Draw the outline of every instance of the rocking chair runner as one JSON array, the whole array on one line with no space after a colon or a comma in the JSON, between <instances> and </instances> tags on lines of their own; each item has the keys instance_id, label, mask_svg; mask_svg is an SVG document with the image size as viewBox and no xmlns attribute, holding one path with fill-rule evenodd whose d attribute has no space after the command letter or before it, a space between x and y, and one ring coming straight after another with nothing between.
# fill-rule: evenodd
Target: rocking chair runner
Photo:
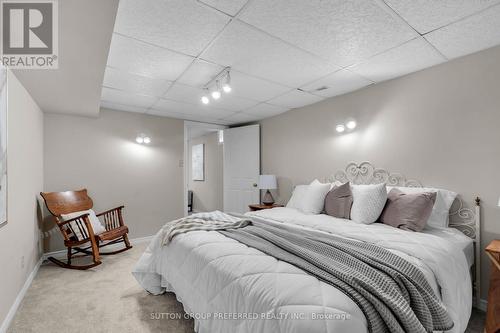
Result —
<instances>
[{"instance_id":1,"label":"rocking chair runner","mask_svg":"<svg viewBox=\"0 0 500 333\"><path fill-rule=\"evenodd\" d=\"M100 255L109 255L119 253L132 248L128 239L128 227L124 225L122 215L122 210L124 206L117 207L98 214L97 215L104 223L106 231L100 234L95 235L89 219L89 214L85 214L68 220L63 220L61 215L87 210L93 208L93 201L87 194L87 190L83 189L78 191L54 192L40 193L44 200L49 211L55 218L55 220L64 238L64 244L67 248L67 263L59 260L53 257L47 259L62 267L66 268L83 270L91 268L101 264ZM71 265L72 258L91 255L94 263L87 265ZM119 250L111 252L100 253L99 248L122 242L124 243L125 247ZM79 234L79 238L76 235L74 228L78 228ZM77 253L83 253L83 255L73 256ZM80 246L86 246L84 249Z\"/></svg>"}]
</instances>

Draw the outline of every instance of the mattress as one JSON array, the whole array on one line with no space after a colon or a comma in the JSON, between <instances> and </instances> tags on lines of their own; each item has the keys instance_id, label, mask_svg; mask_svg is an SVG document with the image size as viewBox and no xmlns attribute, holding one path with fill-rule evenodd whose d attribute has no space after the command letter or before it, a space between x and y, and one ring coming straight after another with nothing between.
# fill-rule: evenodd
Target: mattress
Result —
<instances>
[{"instance_id":1,"label":"mattress","mask_svg":"<svg viewBox=\"0 0 500 333\"><path fill-rule=\"evenodd\" d=\"M334 287L323 282L292 265L276 259L227 237L215 231L194 231L176 236L167 246L161 246L161 232L154 238L133 270L134 275L143 288L154 294L160 294L166 291L173 291L184 306L186 312L195 319L196 332L310 332L367 332L367 321L360 309L350 298ZM442 300L455 324L451 332L464 332L469 319L472 305L472 291L466 256L451 236L447 239L431 233L410 233L381 224L362 225L324 215L307 215L290 208L277 208L249 213L249 215L275 225L285 224L299 232L303 228L368 242L382 246L408 260L421 269L435 292Z\"/></svg>"}]
</instances>

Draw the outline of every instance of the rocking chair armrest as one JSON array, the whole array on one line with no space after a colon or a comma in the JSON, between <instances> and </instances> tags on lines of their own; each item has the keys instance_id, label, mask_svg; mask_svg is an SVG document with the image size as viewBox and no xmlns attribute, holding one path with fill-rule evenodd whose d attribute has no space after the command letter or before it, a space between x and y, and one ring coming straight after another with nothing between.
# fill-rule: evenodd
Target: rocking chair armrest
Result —
<instances>
[{"instance_id":1,"label":"rocking chair armrest","mask_svg":"<svg viewBox=\"0 0 500 333\"><path fill-rule=\"evenodd\" d=\"M122 206L119 206L105 211L95 215L98 216L96 217L102 216L116 210L120 210L124 208L123 204Z\"/></svg>"},{"instance_id":2,"label":"rocking chair armrest","mask_svg":"<svg viewBox=\"0 0 500 333\"><path fill-rule=\"evenodd\" d=\"M79 216L66 220L57 222L62 229L65 225L69 225L67 227L74 235L75 233L74 228L79 228L82 237L81 241L84 240L89 240L93 242L95 236L93 228L89 219L89 215L90 214L86 213ZM75 225L70 224L75 221ZM83 221L83 225L81 225L81 221ZM81 229L85 226L85 230Z\"/></svg>"}]
</instances>

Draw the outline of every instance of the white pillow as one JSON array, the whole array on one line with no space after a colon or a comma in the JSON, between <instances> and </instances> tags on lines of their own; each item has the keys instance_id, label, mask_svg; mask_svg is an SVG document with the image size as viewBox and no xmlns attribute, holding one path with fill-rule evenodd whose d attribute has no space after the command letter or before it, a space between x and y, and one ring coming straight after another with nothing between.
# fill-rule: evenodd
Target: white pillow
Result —
<instances>
[{"instance_id":1,"label":"white pillow","mask_svg":"<svg viewBox=\"0 0 500 333\"><path fill-rule=\"evenodd\" d=\"M344 184L338 181L335 181L331 183L322 183L317 179L316 179L312 181L310 185L318 185L329 184L330 186L330 191L333 187L338 186L342 186L340 185Z\"/></svg>"},{"instance_id":2,"label":"white pillow","mask_svg":"<svg viewBox=\"0 0 500 333\"><path fill-rule=\"evenodd\" d=\"M82 211L66 214L61 214L62 219L65 221L75 218L84 214L89 214L89 218L94 234L98 235L106 231L106 230L102 225L95 213L92 209ZM84 238L79 229L75 221L70 223L77 239L80 240L84 239Z\"/></svg>"},{"instance_id":3,"label":"white pillow","mask_svg":"<svg viewBox=\"0 0 500 333\"><path fill-rule=\"evenodd\" d=\"M309 185L296 185L294 189L291 197L286 206L286 207L291 208L293 208L301 210L302 204L304 200L306 194L307 188L308 190Z\"/></svg>"},{"instance_id":4,"label":"white pillow","mask_svg":"<svg viewBox=\"0 0 500 333\"><path fill-rule=\"evenodd\" d=\"M387 193L386 186L383 182L382 184L370 185L351 185L351 189L353 197L353 202L350 217L354 222L366 224L370 224L376 222L380 216L383 210L387 200Z\"/></svg>"},{"instance_id":5,"label":"white pillow","mask_svg":"<svg viewBox=\"0 0 500 333\"><path fill-rule=\"evenodd\" d=\"M301 209L304 213L315 214L319 214L323 211L325 198L331 187L331 184L327 183L326 184L316 183L313 181L308 187L305 193L304 198L301 204Z\"/></svg>"},{"instance_id":6,"label":"white pillow","mask_svg":"<svg viewBox=\"0 0 500 333\"><path fill-rule=\"evenodd\" d=\"M457 193L447 190L435 188L404 187L393 187L387 186L387 192L389 192L392 188L396 188L400 190L404 193L437 192L436 200L434 204L433 209L429 218L426 225L427 226L439 228L444 228L448 227L449 219L449 212L452 205L455 199L456 199Z\"/></svg>"}]
</instances>

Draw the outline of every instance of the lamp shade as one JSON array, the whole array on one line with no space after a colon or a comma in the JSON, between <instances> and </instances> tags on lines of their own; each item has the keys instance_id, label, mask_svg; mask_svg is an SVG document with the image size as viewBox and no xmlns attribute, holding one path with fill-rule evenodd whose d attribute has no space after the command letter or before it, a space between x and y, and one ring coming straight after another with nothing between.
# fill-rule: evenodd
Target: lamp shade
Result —
<instances>
[{"instance_id":1,"label":"lamp shade","mask_svg":"<svg viewBox=\"0 0 500 333\"><path fill-rule=\"evenodd\" d=\"M275 175L260 175L259 180L259 188L262 189L277 189L277 180Z\"/></svg>"}]
</instances>

